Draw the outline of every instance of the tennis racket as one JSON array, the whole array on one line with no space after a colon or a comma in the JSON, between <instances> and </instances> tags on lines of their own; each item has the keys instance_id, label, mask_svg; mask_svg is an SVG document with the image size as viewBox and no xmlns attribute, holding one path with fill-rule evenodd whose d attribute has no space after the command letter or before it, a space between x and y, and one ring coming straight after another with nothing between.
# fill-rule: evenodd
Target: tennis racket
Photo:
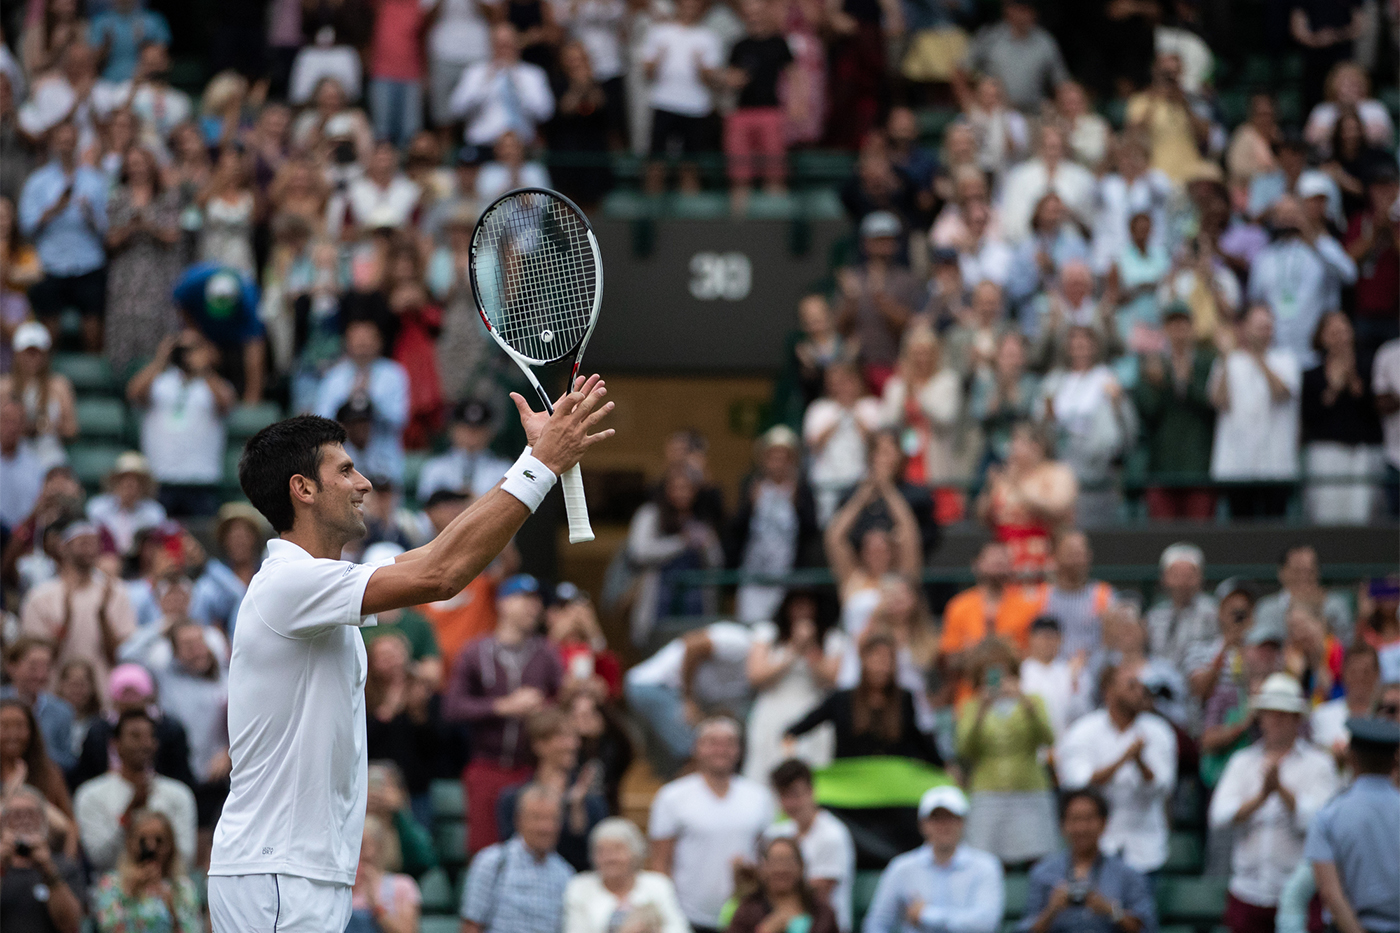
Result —
<instances>
[{"instance_id":1,"label":"tennis racket","mask_svg":"<svg viewBox=\"0 0 1400 933\"><path fill-rule=\"evenodd\" d=\"M552 401L532 369L573 357L568 386L572 390L588 340L597 321L604 286L600 249L588 220L572 201L551 189L519 188L505 193L483 211L473 231L468 272L478 310L490 335L523 371L549 413L553 413ZM562 476L570 543L593 541L579 465L575 465Z\"/></svg>"}]
</instances>

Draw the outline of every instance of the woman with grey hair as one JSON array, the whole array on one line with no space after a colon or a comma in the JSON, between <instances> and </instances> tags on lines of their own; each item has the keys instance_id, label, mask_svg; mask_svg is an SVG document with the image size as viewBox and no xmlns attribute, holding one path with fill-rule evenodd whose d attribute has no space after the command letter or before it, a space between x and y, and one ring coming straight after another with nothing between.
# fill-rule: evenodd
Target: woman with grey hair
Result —
<instances>
[{"instance_id":1,"label":"woman with grey hair","mask_svg":"<svg viewBox=\"0 0 1400 933\"><path fill-rule=\"evenodd\" d=\"M681 910L672 880L664 874L642 870L648 848L645 838L635 824L625 818L613 817L599 823L588 837L594 870L577 875L570 881L565 891L565 915L563 933L607 933L611 930L625 930L629 933L690 933L690 926Z\"/></svg>"}]
</instances>

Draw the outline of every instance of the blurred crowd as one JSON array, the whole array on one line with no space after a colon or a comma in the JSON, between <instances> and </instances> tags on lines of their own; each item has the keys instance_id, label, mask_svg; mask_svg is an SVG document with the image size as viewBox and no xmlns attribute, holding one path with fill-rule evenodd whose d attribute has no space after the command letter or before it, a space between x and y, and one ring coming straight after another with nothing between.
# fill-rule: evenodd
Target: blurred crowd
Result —
<instances>
[{"instance_id":1,"label":"blurred crowd","mask_svg":"<svg viewBox=\"0 0 1400 933\"><path fill-rule=\"evenodd\" d=\"M1232 931L1302 930L1315 903L1342 929L1400 933L1400 868L1384 854L1352 864L1348 832L1400 833L1390 726L1400 714L1400 586L1392 576L1328 589L1312 546L1282 552L1276 585L1211 575L1201 549L1185 541L1162 552L1157 600L1098 581L1086 529L1120 520L1130 479L1153 519L1282 517L1301 480L1308 521L1361 526L1400 507L1400 266L1394 126L1370 79L1394 73L1394 5L1304 1L1268 6L1265 34L1299 64L1300 126L1285 125L1275 94L1257 94L1233 126L1211 84L1218 65L1239 65L1218 11L1192 1L1124 0L1043 10L1012 0L991 11L953 0L626 3L621 0L292 0L219 4L197 25L183 5L127 0L30 0L5 7L0 62L0 429L4 682L0 711L0 908L7 930L202 930L199 879L230 771L226 717L229 640L271 529L254 509L225 499L230 418L265 407L337 418L373 491L351 560L379 560L427 541L501 477L507 372L477 321L466 267L480 207L513 186L553 184L591 208L610 189L609 153L646 153L645 189L699 191L705 155L721 149L734 212L787 189L789 153L819 145L858 153L841 195L855 234L828 290L805 296L751 474L728 506L709 474L706 438L688 430L667 440L662 480L634 516L598 604L625 623L611 648L588 593L522 574L513 548L455 598L382 616L368 643L369 810L355 891L355 930L417 931L421 879L445 859L432 782L461 779L471 868L459 904L465 933L847 932L853 928L855 867L883 868L863 929L991 933L1002 924L1005 871L1031 868L1025 929L1155 931L1154 879L1168 859L1169 812L1195 809L1219 852ZM71 349L105 356L139 420L139 440L90 491L68 459L80 432L78 391L53 362ZM966 591L930 595L920 580L946 525L975 518L991 528ZM623 777L640 757L664 778L643 832L623 818ZM207 62L213 75L194 96L173 83L172 50ZM830 568L836 593L782 583L806 568ZM745 572L737 592L693 581L724 566ZM920 124L930 111L950 114L936 146ZM722 619L676 634L675 617Z\"/></svg>"}]
</instances>

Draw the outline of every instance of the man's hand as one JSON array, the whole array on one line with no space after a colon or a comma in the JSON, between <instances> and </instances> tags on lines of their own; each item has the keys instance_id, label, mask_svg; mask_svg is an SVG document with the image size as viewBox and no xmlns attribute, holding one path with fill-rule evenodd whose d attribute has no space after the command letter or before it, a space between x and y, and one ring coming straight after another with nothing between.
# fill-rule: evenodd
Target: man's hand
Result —
<instances>
[{"instance_id":1,"label":"man's hand","mask_svg":"<svg viewBox=\"0 0 1400 933\"><path fill-rule=\"evenodd\" d=\"M1103 916L1111 916L1114 912L1115 908L1113 903L1096 890L1091 890L1086 897L1085 902L1085 906L1092 911Z\"/></svg>"},{"instance_id":2,"label":"man's hand","mask_svg":"<svg viewBox=\"0 0 1400 933\"><path fill-rule=\"evenodd\" d=\"M542 708L544 704L543 694L535 687L523 686L496 701L495 710L498 715L511 718L524 717Z\"/></svg>"},{"instance_id":3,"label":"man's hand","mask_svg":"<svg viewBox=\"0 0 1400 933\"><path fill-rule=\"evenodd\" d=\"M127 811L132 811L146 807L151 789L151 781L148 774L142 773L133 784L133 795Z\"/></svg>"},{"instance_id":4,"label":"man's hand","mask_svg":"<svg viewBox=\"0 0 1400 933\"><path fill-rule=\"evenodd\" d=\"M552 416L534 412L519 393L511 393L527 435L527 441L533 449L533 455L557 475L561 475L577 463L587 449L597 442L611 437L616 432L609 428L591 435L587 432L601 421L614 407L612 402L601 403L607 389L600 376L595 375L575 381L575 390L559 399Z\"/></svg>"},{"instance_id":5,"label":"man's hand","mask_svg":"<svg viewBox=\"0 0 1400 933\"><path fill-rule=\"evenodd\" d=\"M924 900L915 898L905 907L905 918L907 923L912 926L921 926L920 918L924 907Z\"/></svg>"}]
</instances>

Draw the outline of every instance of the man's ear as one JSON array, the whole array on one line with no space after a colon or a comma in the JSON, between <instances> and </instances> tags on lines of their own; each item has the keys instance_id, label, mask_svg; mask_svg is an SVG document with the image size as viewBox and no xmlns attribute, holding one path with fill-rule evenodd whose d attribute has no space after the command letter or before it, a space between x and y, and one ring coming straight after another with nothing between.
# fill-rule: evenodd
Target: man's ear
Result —
<instances>
[{"instance_id":1,"label":"man's ear","mask_svg":"<svg viewBox=\"0 0 1400 933\"><path fill-rule=\"evenodd\" d=\"M313 501L315 493L319 491L319 483L303 474L295 474L289 481L289 489L293 504L300 502L304 504L309 504Z\"/></svg>"}]
</instances>

